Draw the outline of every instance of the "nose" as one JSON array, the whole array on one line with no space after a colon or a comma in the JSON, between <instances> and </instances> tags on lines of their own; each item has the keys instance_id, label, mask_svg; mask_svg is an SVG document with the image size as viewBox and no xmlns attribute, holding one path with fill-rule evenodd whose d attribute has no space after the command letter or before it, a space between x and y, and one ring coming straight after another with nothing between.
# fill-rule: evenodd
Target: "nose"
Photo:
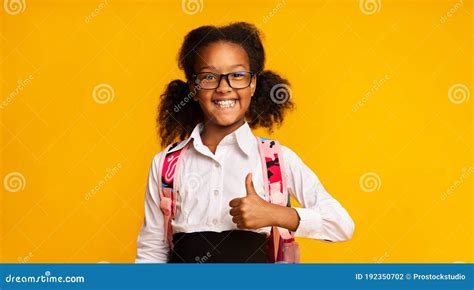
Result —
<instances>
[{"instance_id":1,"label":"nose","mask_svg":"<svg viewBox=\"0 0 474 290\"><path fill-rule=\"evenodd\" d=\"M219 84L217 88L216 89L217 92L221 93L225 93L230 91L233 89L230 86L229 81L227 77L228 76L222 76L219 82Z\"/></svg>"}]
</instances>

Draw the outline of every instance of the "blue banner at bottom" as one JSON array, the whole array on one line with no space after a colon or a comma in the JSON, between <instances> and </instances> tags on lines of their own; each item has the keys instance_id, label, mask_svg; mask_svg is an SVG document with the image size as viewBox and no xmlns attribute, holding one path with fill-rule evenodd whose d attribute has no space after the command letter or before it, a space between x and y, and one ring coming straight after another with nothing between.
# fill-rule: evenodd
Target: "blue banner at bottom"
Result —
<instances>
[{"instance_id":1,"label":"blue banner at bottom","mask_svg":"<svg viewBox=\"0 0 474 290\"><path fill-rule=\"evenodd\" d=\"M95 264L0 264L1 289L190 289L322 289L473 289L473 264L299 264L293 265L281 264Z\"/></svg>"}]
</instances>

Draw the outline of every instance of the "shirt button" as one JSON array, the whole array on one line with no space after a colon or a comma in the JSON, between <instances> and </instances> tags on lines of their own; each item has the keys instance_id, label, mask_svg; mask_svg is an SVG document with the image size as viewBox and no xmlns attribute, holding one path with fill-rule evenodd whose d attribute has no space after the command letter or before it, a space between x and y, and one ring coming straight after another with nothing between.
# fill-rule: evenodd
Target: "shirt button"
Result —
<instances>
[{"instance_id":1,"label":"shirt button","mask_svg":"<svg viewBox=\"0 0 474 290\"><path fill-rule=\"evenodd\" d=\"M218 221L215 217L212 221L212 222L215 226L218 222Z\"/></svg>"},{"instance_id":2,"label":"shirt button","mask_svg":"<svg viewBox=\"0 0 474 290\"><path fill-rule=\"evenodd\" d=\"M215 164L214 162L214 166L217 168L221 167L220 166L220 164L216 162Z\"/></svg>"},{"instance_id":3,"label":"shirt button","mask_svg":"<svg viewBox=\"0 0 474 290\"><path fill-rule=\"evenodd\" d=\"M219 191L218 190L214 190L214 195L217 196L219 195Z\"/></svg>"}]
</instances>

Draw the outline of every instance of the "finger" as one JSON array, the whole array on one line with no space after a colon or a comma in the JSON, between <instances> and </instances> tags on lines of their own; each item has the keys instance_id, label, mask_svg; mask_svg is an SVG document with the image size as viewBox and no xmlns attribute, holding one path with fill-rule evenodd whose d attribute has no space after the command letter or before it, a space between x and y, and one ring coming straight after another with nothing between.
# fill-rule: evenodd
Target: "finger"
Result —
<instances>
[{"instance_id":1,"label":"finger","mask_svg":"<svg viewBox=\"0 0 474 290\"><path fill-rule=\"evenodd\" d=\"M229 212L231 216L236 216L241 214L241 211L239 207L233 207Z\"/></svg>"},{"instance_id":2,"label":"finger","mask_svg":"<svg viewBox=\"0 0 474 290\"><path fill-rule=\"evenodd\" d=\"M235 207L239 205L241 202L241 198L234 198L236 199L232 199L229 203L230 208L231 207Z\"/></svg>"},{"instance_id":3,"label":"finger","mask_svg":"<svg viewBox=\"0 0 474 290\"><path fill-rule=\"evenodd\" d=\"M237 228L240 229L251 229L251 227L249 227L247 223L243 220L239 221L236 224Z\"/></svg>"},{"instance_id":4,"label":"finger","mask_svg":"<svg viewBox=\"0 0 474 290\"><path fill-rule=\"evenodd\" d=\"M257 194L254 188L252 178L252 173L248 173L246 177L245 181L247 196L252 195L257 195Z\"/></svg>"},{"instance_id":5,"label":"finger","mask_svg":"<svg viewBox=\"0 0 474 290\"><path fill-rule=\"evenodd\" d=\"M243 221L242 216L238 215L237 216L233 216L232 218L232 222L236 224L241 223Z\"/></svg>"}]
</instances>

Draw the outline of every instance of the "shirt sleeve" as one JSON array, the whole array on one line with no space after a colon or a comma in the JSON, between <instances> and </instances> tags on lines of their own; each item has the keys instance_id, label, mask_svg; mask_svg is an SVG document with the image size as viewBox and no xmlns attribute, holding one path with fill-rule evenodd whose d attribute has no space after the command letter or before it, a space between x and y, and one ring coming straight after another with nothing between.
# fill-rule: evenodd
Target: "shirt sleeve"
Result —
<instances>
[{"instance_id":1,"label":"shirt sleeve","mask_svg":"<svg viewBox=\"0 0 474 290\"><path fill-rule=\"evenodd\" d=\"M164 233L164 218L159 205L160 203L160 198L158 190L158 167L162 152L157 154L154 158L149 171L148 180L145 193L144 221L139 234L137 242L137 254L135 262L138 263L166 263L168 260L169 246Z\"/></svg>"},{"instance_id":2,"label":"shirt sleeve","mask_svg":"<svg viewBox=\"0 0 474 290\"><path fill-rule=\"evenodd\" d=\"M295 208L300 218L300 223L295 233L295 236L316 239L333 242L349 240L352 237L355 225L351 217L338 201L327 192L314 172L301 160L297 154L287 147L282 146L285 169L287 176L287 185L289 192L304 208Z\"/></svg>"}]
</instances>

